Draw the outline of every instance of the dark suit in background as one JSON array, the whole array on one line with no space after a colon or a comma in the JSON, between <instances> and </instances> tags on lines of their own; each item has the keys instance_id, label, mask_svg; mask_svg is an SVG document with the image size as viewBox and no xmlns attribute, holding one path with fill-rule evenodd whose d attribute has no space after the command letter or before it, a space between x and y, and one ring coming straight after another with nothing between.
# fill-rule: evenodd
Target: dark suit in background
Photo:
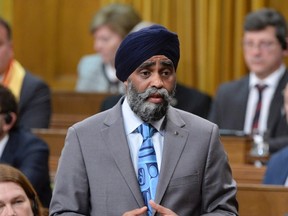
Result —
<instances>
[{"instance_id":1,"label":"dark suit in background","mask_svg":"<svg viewBox=\"0 0 288 216\"><path fill-rule=\"evenodd\" d=\"M239 80L223 84L219 88L214 100L209 117L209 121L210 120L218 125L220 129L243 130L245 121L246 109L248 99L249 91L249 76L245 76L245 77ZM288 74L287 69L279 82L270 105L269 114L267 125L270 137L269 144L269 149L271 153L275 152L284 147L288 145L287 139L288 133L288 128L285 115L283 113L283 96L282 92L288 80Z\"/></svg>"},{"instance_id":2,"label":"dark suit in background","mask_svg":"<svg viewBox=\"0 0 288 216\"><path fill-rule=\"evenodd\" d=\"M20 98L19 103L19 107L18 124L22 127L30 129L31 128L48 128L50 123L51 111L51 95L50 90L47 84L43 81L37 77L26 71L21 90Z\"/></svg>"},{"instance_id":3,"label":"dark suit in background","mask_svg":"<svg viewBox=\"0 0 288 216\"><path fill-rule=\"evenodd\" d=\"M18 119L18 124L22 127L29 129L34 128L47 128L49 127L51 111L51 97L49 88L47 84L42 80L33 75L22 66L14 57L15 56L13 48L12 37L12 30L8 22L0 17L0 26L1 48L4 47L1 51L1 56L5 56L5 58L1 57L0 76L0 83L7 88L11 90L16 98L18 105L17 115Z\"/></svg>"},{"instance_id":4,"label":"dark suit in background","mask_svg":"<svg viewBox=\"0 0 288 216\"><path fill-rule=\"evenodd\" d=\"M241 130L245 130L245 132L253 135L250 131L259 129L261 133L267 133L270 153L273 153L288 145L288 128L283 110L283 96L282 92L288 80L287 70L285 64L284 59L287 55L288 44L287 43L287 23L284 16L273 8L263 8L258 10L253 11L246 15L243 24L243 36L242 41L243 55L249 74L245 77L239 80L227 83L220 86L215 98L210 114L209 119L218 125L220 129ZM264 93L263 97L268 99L266 107L267 109L267 121L262 124L262 116L259 117L260 123L260 128L257 123L253 129L253 113L255 113L254 107L249 105L257 100L252 93L257 91L256 86L262 84L268 85L268 95ZM248 123L245 118L251 120L251 130L248 129ZM246 109L248 109L248 115L246 115ZM259 97L259 90L256 95ZM274 95L269 95L271 92Z\"/></svg>"},{"instance_id":5,"label":"dark suit in background","mask_svg":"<svg viewBox=\"0 0 288 216\"><path fill-rule=\"evenodd\" d=\"M271 184L280 185L284 185L286 180L288 176L288 147L287 147L272 155L272 156L269 161L267 167L263 182L265 184Z\"/></svg>"},{"instance_id":6,"label":"dark suit in background","mask_svg":"<svg viewBox=\"0 0 288 216\"><path fill-rule=\"evenodd\" d=\"M207 119L210 108L212 100L210 96L199 91L193 88L189 88L181 84L177 83L175 95L173 100L170 104L176 108L177 108L194 114ZM108 109L114 106L119 100L122 96L123 95L113 95L108 97L103 101L103 102L101 106L101 111L107 110Z\"/></svg>"},{"instance_id":7,"label":"dark suit in background","mask_svg":"<svg viewBox=\"0 0 288 216\"><path fill-rule=\"evenodd\" d=\"M2 155L0 159L0 162L8 164L22 171L30 181L39 196L41 203L42 201L43 206L48 207L50 202L52 192L51 192L49 172L48 163L49 154L49 150L47 144L43 141L28 131L21 129L16 128L9 132L9 139L5 147Z\"/></svg>"}]
</instances>

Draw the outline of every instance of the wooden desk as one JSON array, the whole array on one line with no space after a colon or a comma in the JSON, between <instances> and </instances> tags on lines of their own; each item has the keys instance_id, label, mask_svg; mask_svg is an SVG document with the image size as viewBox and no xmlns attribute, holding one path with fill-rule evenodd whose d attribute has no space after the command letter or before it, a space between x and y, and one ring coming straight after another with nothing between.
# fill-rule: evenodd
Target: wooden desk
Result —
<instances>
[{"instance_id":1,"label":"wooden desk","mask_svg":"<svg viewBox=\"0 0 288 216\"><path fill-rule=\"evenodd\" d=\"M110 93L86 93L71 91L53 91L52 94L52 105L53 113L60 114L69 114L92 115L99 112L101 107L102 101L108 96L113 95Z\"/></svg>"},{"instance_id":2,"label":"wooden desk","mask_svg":"<svg viewBox=\"0 0 288 216\"><path fill-rule=\"evenodd\" d=\"M252 141L251 138L247 137L229 136L222 136L221 139L221 141L224 146L225 151L227 152L230 164L243 164L247 163L247 156L250 150Z\"/></svg>"},{"instance_id":3,"label":"wooden desk","mask_svg":"<svg viewBox=\"0 0 288 216\"><path fill-rule=\"evenodd\" d=\"M262 184L263 179L265 174L266 168L266 166L258 167L253 166L255 165L245 164L231 164L232 173L233 177L237 183L238 184L248 183L251 184Z\"/></svg>"},{"instance_id":4,"label":"wooden desk","mask_svg":"<svg viewBox=\"0 0 288 216\"><path fill-rule=\"evenodd\" d=\"M239 184L238 186L237 199L239 203L239 215L244 216L284 216L288 214L288 188L280 186L261 185L245 184Z\"/></svg>"},{"instance_id":5,"label":"wooden desk","mask_svg":"<svg viewBox=\"0 0 288 216\"><path fill-rule=\"evenodd\" d=\"M61 155L62 150L64 146L67 130L63 129L33 129L32 132L37 136L44 140L48 145L50 151L49 162L49 170L52 183L54 181L54 177L57 170L58 165L58 161Z\"/></svg>"},{"instance_id":6,"label":"wooden desk","mask_svg":"<svg viewBox=\"0 0 288 216\"><path fill-rule=\"evenodd\" d=\"M50 126L50 128L66 129L73 124L99 112L101 108L102 103L105 98L112 95L111 93L86 93L71 91L52 91L52 116Z\"/></svg>"},{"instance_id":7,"label":"wooden desk","mask_svg":"<svg viewBox=\"0 0 288 216\"><path fill-rule=\"evenodd\" d=\"M90 116L91 115L73 114L64 114L54 113L53 112L51 121L50 126L51 129L67 129L74 124L85 119L86 118Z\"/></svg>"}]
</instances>

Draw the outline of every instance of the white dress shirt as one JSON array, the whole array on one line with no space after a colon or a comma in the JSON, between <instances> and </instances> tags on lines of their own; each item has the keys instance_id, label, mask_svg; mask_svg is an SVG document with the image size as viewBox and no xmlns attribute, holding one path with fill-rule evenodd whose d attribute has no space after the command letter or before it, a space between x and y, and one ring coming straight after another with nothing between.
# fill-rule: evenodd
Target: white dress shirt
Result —
<instances>
[{"instance_id":1,"label":"white dress shirt","mask_svg":"<svg viewBox=\"0 0 288 216\"><path fill-rule=\"evenodd\" d=\"M262 95L262 103L261 110L259 118L259 123L258 130L260 134L263 134L267 129L267 124L269 113L270 105L274 95L276 89L279 82L281 78L285 72L285 65L281 65L276 71L271 74L266 78L262 80L261 80L252 72L250 73L250 77L249 90L250 88L248 99L246 110L245 122L244 127L244 132L247 134L251 134L252 124L258 100L258 91L256 87L254 86L257 84L265 84L268 86L263 90Z\"/></svg>"},{"instance_id":2,"label":"white dress shirt","mask_svg":"<svg viewBox=\"0 0 288 216\"><path fill-rule=\"evenodd\" d=\"M4 150L9 138L9 137L8 133L7 136L6 134L0 142L0 157L1 159Z\"/></svg>"},{"instance_id":3,"label":"white dress shirt","mask_svg":"<svg viewBox=\"0 0 288 216\"><path fill-rule=\"evenodd\" d=\"M124 122L124 126L128 142L128 145L130 150L130 154L135 171L137 177L138 174L138 153L140 148L143 141L143 138L141 134L134 131L144 122L131 110L131 109L128 103L126 97L122 105L122 111ZM163 146L164 138L163 134L164 132L161 128L164 118L164 116L162 119L152 124L152 126L158 131L152 136L152 140L156 154L157 163L159 172L160 172L162 157Z\"/></svg>"}]
</instances>

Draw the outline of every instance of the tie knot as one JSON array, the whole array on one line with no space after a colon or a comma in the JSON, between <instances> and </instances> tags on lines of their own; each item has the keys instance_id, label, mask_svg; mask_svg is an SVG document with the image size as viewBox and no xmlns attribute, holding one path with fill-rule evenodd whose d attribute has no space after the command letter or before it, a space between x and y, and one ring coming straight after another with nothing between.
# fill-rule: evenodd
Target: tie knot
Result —
<instances>
[{"instance_id":1,"label":"tie knot","mask_svg":"<svg viewBox=\"0 0 288 216\"><path fill-rule=\"evenodd\" d=\"M267 87L269 87L265 84L256 84L255 87L259 90L257 91L261 92Z\"/></svg>"},{"instance_id":2,"label":"tie knot","mask_svg":"<svg viewBox=\"0 0 288 216\"><path fill-rule=\"evenodd\" d=\"M144 123L140 125L137 129L139 133L141 133L142 136L145 141L147 138L151 138L156 131L156 129L152 126L149 124Z\"/></svg>"}]
</instances>

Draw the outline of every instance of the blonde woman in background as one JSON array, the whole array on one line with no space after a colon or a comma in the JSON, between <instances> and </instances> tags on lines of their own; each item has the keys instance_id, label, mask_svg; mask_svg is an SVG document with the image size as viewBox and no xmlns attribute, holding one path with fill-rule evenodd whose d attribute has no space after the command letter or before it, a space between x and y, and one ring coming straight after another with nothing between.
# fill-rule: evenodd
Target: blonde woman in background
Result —
<instances>
[{"instance_id":1,"label":"blonde woman in background","mask_svg":"<svg viewBox=\"0 0 288 216\"><path fill-rule=\"evenodd\" d=\"M99 10L94 17L91 24L90 31L92 34L94 41L94 49L97 54L87 55L81 59L78 65L78 79L76 87L76 91L85 92L101 92L120 93L124 93L124 88L122 83L117 78L115 72L114 61L116 52L120 44L124 38L141 20L140 16L137 13L130 5L115 3L107 6Z\"/></svg>"}]
</instances>

